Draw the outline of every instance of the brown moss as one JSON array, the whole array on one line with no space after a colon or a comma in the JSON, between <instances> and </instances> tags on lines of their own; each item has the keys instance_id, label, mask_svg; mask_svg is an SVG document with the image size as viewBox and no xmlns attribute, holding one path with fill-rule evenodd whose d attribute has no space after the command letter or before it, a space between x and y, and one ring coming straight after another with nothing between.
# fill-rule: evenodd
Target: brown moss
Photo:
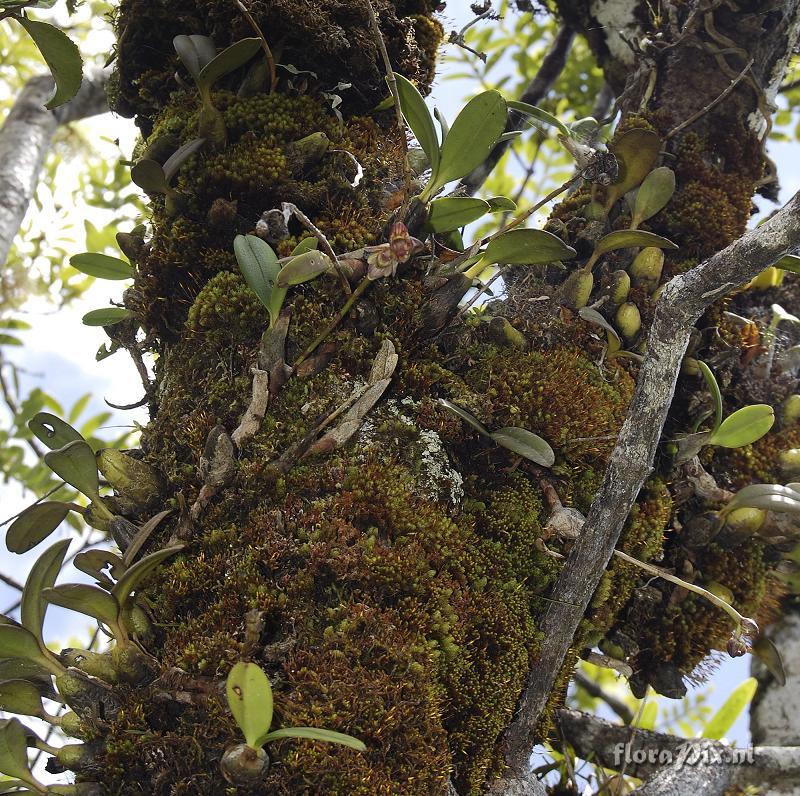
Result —
<instances>
[{"instance_id":1,"label":"brown moss","mask_svg":"<svg viewBox=\"0 0 800 796\"><path fill-rule=\"evenodd\" d=\"M469 386L492 401L491 415L481 419L495 427L511 425L521 426L542 436L557 453L560 461L569 465L602 464L611 450L633 390L633 381L625 371L620 371L616 383L606 381L596 366L576 350L555 349L545 353L504 351L471 369L465 380Z\"/></svg>"},{"instance_id":2,"label":"brown moss","mask_svg":"<svg viewBox=\"0 0 800 796\"><path fill-rule=\"evenodd\" d=\"M302 79L328 89L347 75L354 85L344 92L343 112L347 115L373 108L386 94L384 71L365 8L344 0L322 4L304 0L256 0L247 6L274 49L280 46L280 61L306 73ZM176 35L200 34L210 36L219 50L240 39L254 36L253 29L234 4L221 0L200 0L154 4L138 0L124 0L115 16L119 40L117 66L113 96L115 110L127 116L139 114L139 123L145 125L166 104L169 94L177 88L173 75L180 65L171 42ZM382 0L377 6L381 27L394 68L426 88L432 75L432 66L442 29L432 18L433 4L423 0ZM235 89L244 76L240 70L219 82ZM288 71L279 70L282 90L294 79Z\"/></svg>"}]
</instances>

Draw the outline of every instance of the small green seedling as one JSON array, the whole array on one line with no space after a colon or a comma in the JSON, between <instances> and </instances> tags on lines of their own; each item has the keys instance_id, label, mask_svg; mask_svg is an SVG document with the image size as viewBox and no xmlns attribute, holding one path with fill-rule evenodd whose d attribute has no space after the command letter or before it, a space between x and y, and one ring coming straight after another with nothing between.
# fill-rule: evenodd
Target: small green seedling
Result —
<instances>
[{"instance_id":1,"label":"small green seedling","mask_svg":"<svg viewBox=\"0 0 800 796\"><path fill-rule=\"evenodd\" d=\"M703 375L714 402L714 424L711 431L703 431L685 435L676 439L677 446L676 459L678 463L687 461L696 455L705 445L714 445L727 448L737 448L751 444L762 438L773 426L775 419L774 409L768 404L754 404L739 409L723 420L721 392L712 371L705 363L697 360L697 365Z\"/></svg>"},{"instance_id":2,"label":"small green seedling","mask_svg":"<svg viewBox=\"0 0 800 796\"><path fill-rule=\"evenodd\" d=\"M227 135L222 113L213 105L211 90L214 83L222 77L247 63L261 48L261 38L247 38L236 42L218 54L211 38L198 35L179 35L174 38L173 43L177 54L196 84L202 102L199 119L199 137L207 139L215 146L224 146Z\"/></svg>"},{"instance_id":3,"label":"small green seedling","mask_svg":"<svg viewBox=\"0 0 800 796\"><path fill-rule=\"evenodd\" d=\"M461 407L445 399L440 399L440 403L446 408L458 416L481 435L490 438L497 444L528 460L547 468L551 467L555 462L555 454L550 445L541 437L525 429L517 427L505 427L493 432L489 431L475 416Z\"/></svg>"},{"instance_id":4,"label":"small green seedling","mask_svg":"<svg viewBox=\"0 0 800 796\"><path fill-rule=\"evenodd\" d=\"M282 728L270 731L273 718L273 693L268 677L260 667L253 663L238 662L231 670L227 679L226 692L228 703L232 714L243 734L247 745L254 750L258 750L271 741L286 738L301 738L339 744L362 752L367 750L365 744L357 738L343 733L310 727L296 727Z\"/></svg>"}]
</instances>

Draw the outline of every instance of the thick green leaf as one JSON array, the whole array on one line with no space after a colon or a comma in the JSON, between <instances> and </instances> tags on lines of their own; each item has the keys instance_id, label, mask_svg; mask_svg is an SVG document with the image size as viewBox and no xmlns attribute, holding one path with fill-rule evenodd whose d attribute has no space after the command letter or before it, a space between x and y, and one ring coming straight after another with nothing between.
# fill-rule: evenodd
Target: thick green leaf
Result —
<instances>
[{"instance_id":1,"label":"thick green leaf","mask_svg":"<svg viewBox=\"0 0 800 796\"><path fill-rule=\"evenodd\" d=\"M618 230L607 234L597 242L593 256L599 256L613 250L624 248L643 247L651 247L672 250L679 248L676 244L661 236L649 232L638 230Z\"/></svg>"},{"instance_id":2,"label":"thick green leaf","mask_svg":"<svg viewBox=\"0 0 800 796\"><path fill-rule=\"evenodd\" d=\"M661 166L655 169L649 173L640 186L635 199L632 227L636 227L642 222L652 217L665 207L675 192L675 175L671 168Z\"/></svg>"},{"instance_id":3,"label":"thick green leaf","mask_svg":"<svg viewBox=\"0 0 800 796\"><path fill-rule=\"evenodd\" d=\"M26 424L39 441L51 450L61 448L70 442L78 440L83 440L83 436L69 424L51 413L45 412L39 412Z\"/></svg>"},{"instance_id":4,"label":"thick green leaf","mask_svg":"<svg viewBox=\"0 0 800 796\"><path fill-rule=\"evenodd\" d=\"M312 250L317 250L319 245L319 240L314 236L307 236L300 241L291 253L291 256L296 256Z\"/></svg>"},{"instance_id":5,"label":"thick green leaf","mask_svg":"<svg viewBox=\"0 0 800 796\"><path fill-rule=\"evenodd\" d=\"M583 307L579 309L578 313L580 317L588 322L601 327L618 340L620 339L618 333L614 328L598 311L588 307Z\"/></svg>"},{"instance_id":6,"label":"thick green leaf","mask_svg":"<svg viewBox=\"0 0 800 796\"><path fill-rule=\"evenodd\" d=\"M334 271L334 263L326 253L315 250L310 250L292 258L281 268L276 280L276 288L283 288L298 285L314 279L324 273Z\"/></svg>"},{"instance_id":7,"label":"thick green leaf","mask_svg":"<svg viewBox=\"0 0 800 796\"><path fill-rule=\"evenodd\" d=\"M800 256L794 255L786 255L774 264L775 267L785 271L789 271L795 273L800 273Z\"/></svg>"},{"instance_id":8,"label":"thick green leaf","mask_svg":"<svg viewBox=\"0 0 800 796\"><path fill-rule=\"evenodd\" d=\"M149 194L166 194L169 190L168 182L163 167L157 161L147 158L142 158L131 167L131 181Z\"/></svg>"},{"instance_id":9,"label":"thick green leaf","mask_svg":"<svg viewBox=\"0 0 800 796\"><path fill-rule=\"evenodd\" d=\"M70 509L68 504L55 501L50 501L32 505L26 509L17 517L8 530L6 536L6 547L13 553L22 554L32 549L55 531L68 514Z\"/></svg>"},{"instance_id":10,"label":"thick green leaf","mask_svg":"<svg viewBox=\"0 0 800 796\"><path fill-rule=\"evenodd\" d=\"M195 79L199 87L209 88L220 78L247 63L261 48L261 39L253 37L240 40L231 45L221 52L202 68Z\"/></svg>"},{"instance_id":11,"label":"thick green leaf","mask_svg":"<svg viewBox=\"0 0 800 796\"><path fill-rule=\"evenodd\" d=\"M36 791L24 786L27 784L18 779L9 780L5 780L0 781L0 794L22 794L23 796L27 794L39 794L41 791ZM56 794L55 792L51 786L50 793Z\"/></svg>"},{"instance_id":12,"label":"thick green leaf","mask_svg":"<svg viewBox=\"0 0 800 796\"><path fill-rule=\"evenodd\" d=\"M653 168L660 152L661 144L661 139L654 131L641 128L633 128L624 133L613 143L609 145L609 149L616 158L619 166L619 175L617 181L607 187L606 209L610 209L620 197L640 184Z\"/></svg>"},{"instance_id":13,"label":"thick green leaf","mask_svg":"<svg viewBox=\"0 0 800 796\"><path fill-rule=\"evenodd\" d=\"M27 680L17 679L13 680L0 681L0 710L25 715L40 717L44 714L42 703L42 697L37 686Z\"/></svg>"},{"instance_id":14,"label":"thick green leaf","mask_svg":"<svg viewBox=\"0 0 800 796\"><path fill-rule=\"evenodd\" d=\"M274 740L285 738L300 738L339 744L360 751L366 751L366 745L358 739L350 735L334 731L309 727L293 727L291 728L282 728L268 733L263 737L259 739L259 746Z\"/></svg>"},{"instance_id":15,"label":"thick green leaf","mask_svg":"<svg viewBox=\"0 0 800 796\"><path fill-rule=\"evenodd\" d=\"M486 200L490 207L490 213L505 212L512 212L516 210L517 206L515 202L509 198L504 196L490 197Z\"/></svg>"},{"instance_id":16,"label":"thick green leaf","mask_svg":"<svg viewBox=\"0 0 800 796\"><path fill-rule=\"evenodd\" d=\"M132 266L128 263L118 258L98 253L87 252L70 257L70 264L81 272L100 279L121 280L132 278L134 274Z\"/></svg>"},{"instance_id":17,"label":"thick green leaf","mask_svg":"<svg viewBox=\"0 0 800 796\"><path fill-rule=\"evenodd\" d=\"M132 313L127 308L110 307L93 310L85 314L82 319L83 324L89 326L109 326L131 317Z\"/></svg>"},{"instance_id":18,"label":"thick green leaf","mask_svg":"<svg viewBox=\"0 0 800 796\"><path fill-rule=\"evenodd\" d=\"M786 321L794 323L800 323L800 318L784 309L781 305L776 303L770 306L773 314L773 318L771 322L771 326L775 327L778 323Z\"/></svg>"},{"instance_id":19,"label":"thick green leaf","mask_svg":"<svg viewBox=\"0 0 800 796\"><path fill-rule=\"evenodd\" d=\"M724 508L726 514L740 507L747 507L796 513L800 511L800 495L789 485L785 486L777 484L753 484L740 489Z\"/></svg>"},{"instance_id":20,"label":"thick green leaf","mask_svg":"<svg viewBox=\"0 0 800 796\"><path fill-rule=\"evenodd\" d=\"M31 773L29 768L27 750L26 729L18 719L2 719L0 723L0 772L6 775L30 784L36 784L38 790L38 784Z\"/></svg>"},{"instance_id":21,"label":"thick green leaf","mask_svg":"<svg viewBox=\"0 0 800 796\"><path fill-rule=\"evenodd\" d=\"M722 421L723 405L721 393L716 379L713 373L707 364L701 360L697 360L698 368L700 369L713 400L715 412L714 430L718 429Z\"/></svg>"},{"instance_id":22,"label":"thick green leaf","mask_svg":"<svg viewBox=\"0 0 800 796\"><path fill-rule=\"evenodd\" d=\"M105 573L106 568L115 579L119 578L125 570L123 558L108 550L95 549L78 553L72 561L75 568L89 575L97 580L107 588L113 587L113 580Z\"/></svg>"},{"instance_id":23,"label":"thick green leaf","mask_svg":"<svg viewBox=\"0 0 800 796\"><path fill-rule=\"evenodd\" d=\"M394 73L399 94L402 113L406 121L426 155L433 171L432 179L434 178L440 161L440 146L433 119L421 95L414 84L400 74Z\"/></svg>"},{"instance_id":24,"label":"thick green leaf","mask_svg":"<svg viewBox=\"0 0 800 796\"><path fill-rule=\"evenodd\" d=\"M40 662L19 658L0 658L0 680L13 679L25 679L35 683L41 689L49 688L51 684L51 671Z\"/></svg>"},{"instance_id":25,"label":"thick green leaf","mask_svg":"<svg viewBox=\"0 0 800 796\"><path fill-rule=\"evenodd\" d=\"M99 478L96 464L95 455L88 443L82 440L78 440L69 443L61 448L51 451L45 455L44 460L48 467L62 479L73 486L86 496L93 500L98 497L99 487Z\"/></svg>"},{"instance_id":26,"label":"thick green leaf","mask_svg":"<svg viewBox=\"0 0 800 796\"><path fill-rule=\"evenodd\" d=\"M729 448L735 448L753 443L765 435L770 429L774 422L774 412L771 406L764 404L755 404L740 409L727 417L722 423L718 429L713 432L708 440L708 444Z\"/></svg>"},{"instance_id":27,"label":"thick green leaf","mask_svg":"<svg viewBox=\"0 0 800 796\"><path fill-rule=\"evenodd\" d=\"M3 656L11 658L19 658L33 663L49 671L53 671L53 665L40 646L35 636L25 628L20 626L0 624L0 646Z\"/></svg>"},{"instance_id":28,"label":"thick green leaf","mask_svg":"<svg viewBox=\"0 0 800 796\"><path fill-rule=\"evenodd\" d=\"M22 346L23 344L22 340L12 335L4 333L0 333L0 345Z\"/></svg>"},{"instance_id":29,"label":"thick green leaf","mask_svg":"<svg viewBox=\"0 0 800 796\"><path fill-rule=\"evenodd\" d=\"M248 285L269 312L272 326L276 321L286 294L286 289L274 286L281 269L277 256L270 246L260 238L250 235L237 235L234 241L234 251L241 271Z\"/></svg>"},{"instance_id":30,"label":"thick green leaf","mask_svg":"<svg viewBox=\"0 0 800 796\"><path fill-rule=\"evenodd\" d=\"M555 462L555 455L549 444L541 437L525 429L514 427L505 427L488 435L498 444L519 455L544 467L551 467Z\"/></svg>"},{"instance_id":31,"label":"thick green leaf","mask_svg":"<svg viewBox=\"0 0 800 796\"><path fill-rule=\"evenodd\" d=\"M446 197L434 200L430 204L427 225L432 232L445 232L459 228L476 220L491 211L490 204L482 199L467 197Z\"/></svg>"},{"instance_id":32,"label":"thick green leaf","mask_svg":"<svg viewBox=\"0 0 800 796\"><path fill-rule=\"evenodd\" d=\"M120 608L115 598L106 591L95 586L87 584L63 584L58 586L43 589L42 597L50 603L96 618L108 626L116 625Z\"/></svg>"},{"instance_id":33,"label":"thick green leaf","mask_svg":"<svg viewBox=\"0 0 800 796\"><path fill-rule=\"evenodd\" d=\"M775 644L768 638L762 635L753 645L752 649L752 653L757 656L775 678L780 686L786 685L786 674L781 655Z\"/></svg>"},{"instance_id":34,"label":"thick green leaf","mask_svg":"<svg viewBox=\"0 0 800 796\"><path fill-rule=\"evenodd\" d=\"M556 261L573 259L577 252L555 235L544 230L526 229L515 229L501 235L490 242L482 258L484 264L496 263L509 264L542 264Z\"/></svg>"},{"instance_id":35,"label":"thick green leaf","mask_svg":"<svg viewBox=\"0 0 800 796\"><path fill-rule=\"evenodd\" d=\"M166 184L169 184L182 165L194 154L202 148L206 144L206 139L202 138L196 138L183 145L170 156L164 163L162 169Z\"/></svg>"},{"instance_id":36,"label":"thick green leaf","mask_svg":"<svg viewBox=\"0 0 800 796\"><path fill-rule=\"evenodd\" d=\"M544 110L531 104L516 100L507 100L507 105L509 109L523 114L535 119L540 122L557 128L561 134L567 137L571 137L570 129L556 117Z\"/></svg>"},{"instance_id":37,"label":"thick green leaf","mask_svg":"<svg viewBox=\"0 0 800 796\"><path fill-rule=\"evenodd\" d=\"M29 330L33 328L31 324L23 320L11 318L0 320L0 328L16 330Z\"/></svg>"},{"instance_id":38,"label":"thick green leaf","mask_svg":"<svg viewBox=\"0 0 800 796\"><path fill-rule=\"evenodd\" d=\"M493 89L482 93L470 100L456 118L441 148L441 160L422 196L426 198L448 182L459 179L484 162L504 131L507 120L507 105L502 96Z\"/></svg>"},{"instance_id":39,"label":"thick green leaf","mask_svg":"<svg viewBox=\"0 0 800 796\"><path fill-rule=\"evenodd\" d=\"M702 732L702 737L713 740L719 740L729 731L738 718L751 702L757 687L757 680L751 677L736 687L727 699L705 726Z\"/></svg>"},{"instance_id":40,"label":"thick green leaf","mask_svg":"<svg viewBox=\"0 0 800 796\"><path fill-rule=\"evenodd\" d=\"M156 551L142 558L123 573L112 589L111 593L120 606L124 606L127 600L141 582L167 558L183 549L184 545L177 545Z\"/></svg>"},{"instance_id":41,"label":"thick green leaf","mask_svg":"<svg viewBox=\"0 0 800 796\"><path fill-rule=\"evenodd\" d=\"M226 691L228 703L232 714L243 734L248 745L258 749L264 742L262 738L267 735L273 718L273 700L272 689L268 678L261 668L254 663L238 662L231 670L226 682Z\"/></svg>"},{"instance_id":42,"label":"thick green leaf","mask_svg":"<svg viewBox=\"0 0 800 796\"><path fill-rule=\"evenodd\" d=\"M42 553L32 567L28 575L21 598L20 617L21 624L44 646L42 632L47 603L42 597L42 591L54 585L62 566L71 540L66 539L57 542Z\"/></svg>"},{"instance_id":43,"label":"thick green leaf","mask_svg":"<svg viewBox=\"0 0 800 796\"><path fill-rule=\"evenodd\" d=\"M779 513L785 513L800 514L800 498L787 496L773 492L750 497L745 503L739 505L745 506L751 508L771 511Z\"/></svg>"},{"instance_id":44,"label":"thick green leaf","mask_svg":"<svg viewBox=\"0 0 800 796\"><path fill-rule=\"evenodd\" d=\"M466 410L459 406L445 399L439 399L439 403L452 412L457 415L470 426L479 433L485 436L490 436L490 432L476 417Z\"/></svg>"},{"instance_id":45,"label":"thick green leaf","mask_svg":"<svg viewBox=\"0 0 800 796\"><path fill-rule=\"evenodd\" d=\"M78 48L64 32L50 24L29 19L25 17L18 17L18 21L31 37L45 60L56 83L56 89L46 105L47 109L53 109L71 100L79 90L82 80L83 64Z\"/></svg>"},{"instance_id":46,"label":"thick green leaf","mask_svg":"<svg viewBox=\"0 0 800 796\"><path fill-rule=\"evenodd\" d=\"M193 78L197 80L202 69L216 57L216 48L213 41L210 37L199 35L178 35L173 38L173 45L182 63Z\"/></svg>"}]
</instances>

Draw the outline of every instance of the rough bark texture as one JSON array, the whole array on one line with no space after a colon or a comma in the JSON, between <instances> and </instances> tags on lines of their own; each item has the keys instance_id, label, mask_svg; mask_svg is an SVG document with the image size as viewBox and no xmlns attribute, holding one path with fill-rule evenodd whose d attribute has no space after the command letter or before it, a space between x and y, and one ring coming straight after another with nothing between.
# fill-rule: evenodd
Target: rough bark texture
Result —
<instances>
[{"instance_id":1,"label":"rough bark texture","mask_svg":"<svg viewBox=\"0 0 800 796\"><path fill-rule=\"evenodd\" d=\"M573 746L578 756L595 761L604 767L648 781L634 792L643 796L689 796L700 793L710 796L722 796L749 785L791 788L800 771L800 747L760 746L736 749L715 741L687 739L613 724L576 711L560 710L556 719L564 738Z\"/></svg>"},{"instance_id":2,"label":"rough bark texture","mask_svg":"<svg viewBox=\"0 0 800 796\"><path fill-rule=\"evenodd\" d=\"M117 686L84 716L81 736L94 743L95 759L79 773L112 793L164 796L234 792L243 774L220 771L220 759L242 738L218 693L231 665L244 657L261 664L274 684L277 726L317 726L357 735L368 745L365 753L297 738L269 744L272 765L250 788L257 794L478 794L505 765L504 729L517 779L503 783L504 792L526 792L524 761L535 737L542 738L565 690L575 654L598 643L634 667L634 684L677 696L699 661L726 643L732 629L723 614L696 599L648 584L630 565L614 564L595 588L614 545L639 559L662 559L685 577L726 584L743 613L769 614L771 547L762 540L725 531L704 537L689 524L719 506L689 484L665 450L646 483L685 344L713 365L724 388L726 413L758 398L779 406L796 385L793 370L767 375L751 336L777 294L744 292L732 307L754 321L748 336L715 306L694 332L687 327L718 293L740 284L758 263L765 265L795 242L795 203L760 235L747 235L723 259L712 255L743 233L754 188L764 172L757 133L743 113L760 107L742 86L729 98L737 107L723 132L686 131L672 140L679 190L667 208L647 223L681 245L663 276L680 273L656 311L652 285L635 284L626 298L641 310L642 330L625 336L633 348L653 326L652 350L642 369L628 356L601 363L605 344L573 311L558 268L544 268L516 284L492 323L452 318L469 281L437 271L424 255L401 266L396 277L360 284L355 308L306 356L348 297L333 274L291 289L274 330L263 336L268 315L239 274L232 246L236 234L253 232L263 213L293 202L339 253L385 242L403 175L404 147L392 113L365 114L386 92L367 7L347 1L274 0L249 7L282 63L317 73L280 71L277 92L240 95L242 72L218 81L211 96L225 126L226 143L197 152L181 166L169 197L154 195L148 239L127 242L136 264L136 282L123 299L158 355L149 426L143 431L141 456L166 479L158 499L143 507L121 493L113 511L140 523L163 507L175 510L146 541L145 553L179 540L186 547L157 570L140 600L137 637L152 656L142 672L115 654ZM145 139L138 153L160 161L199 134L201 103L171 49L174 34L212 34L218 49L252 32L232 2L123 0L118 14L119 62L113 100L119 110L136 115ZM385 0L375 5L392 63L426 90L441 32L427 0ZM629 211L618 196L600 216L584 213L589 202L614 196L588 184L558 209L550 227L579 250L575 265L587 260L598 231L627 224ZM782 427L748 450L703 455L703 462L726 487L778 477L775 453L800 442L797 424ZM492 429L518 425L545 437L557 456L552 469L517 460L442 407L439 397L461 405ZM677 384L684 400L670 414L670 435L702 421L708 398L698 378ZM577 543L556 536L548 522L554 492L565 505L589 514L586 536ZM626 131L644 128L665 138L677 118L667 113L668 97L658 93L659 102L627 117L612 147ZM311 233L296 215L272 242L282 256ZM555 609L550 590L560 571L545 546L569 556L559 582L568 604ZM630 263L630 251L607 255L597 265L598 282ZM789 4L770 37L783 39L779 60L789 49ZM544 667L548 688L532 696L533 666ZM342 87L341 122L331 110L330 91ZM308 151L308 135L323 133L331 147ZM637 155L619 151L623 177ZM599 488L608 500L589 506ZM351 155L364 167L360 182ZM121 323L110 334L131 334Z\"/></svg>"},{"instance_id":3,"label":"rough bark texture","mask_svg":"<svg viewBox=\"0 0 800 796\"><path fill-rule=\"evenodd\" d=\"M61 124L101 113L108 109L104 89L105 77L101 72L86 78L77 96L68 104L51 112L43 107L53 92L54 80L48 75L34 78L26 84L9 113L0 132L0 162L4 165L0 174L0 263L5 263L13 241L22 222L38 182L41 169L57 127Z\"/></svg>"},{"instance_id":4,"label":"rough bark texture","mask_svg":"<svg viewBox=\"0 0 800 796\"><path fill-rule=\"evenodd\" d=\"M759 664L754 665L754 674L759 678L760 687L751 709L751 730L753 742L759 744L793 747L800 745L800 706L798 702L800 682L800 616L795 608L789 612L774 626L769 629L769 635L782 654L787 682L782 686ZM764 796L799 796L800 788L797 780L770 785Z\"/></svg>"}]
</instances>

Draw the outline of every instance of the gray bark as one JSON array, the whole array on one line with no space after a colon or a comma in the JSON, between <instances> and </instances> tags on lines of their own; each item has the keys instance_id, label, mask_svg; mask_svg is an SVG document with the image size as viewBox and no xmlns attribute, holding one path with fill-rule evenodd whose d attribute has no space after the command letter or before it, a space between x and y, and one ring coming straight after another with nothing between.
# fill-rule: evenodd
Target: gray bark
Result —
<instances>
[{"instance_id":1,"label":"gray bark","mask_svg":"<svg viewBox=\"0 0 800 796\"><path fill-rule=\"evenodd\" d=\"M754 674L760 680L760 687L751 709L751 730L754 743L782 746L800 746L800 614L795 610L785 616L769 631L769 635L781 653L786 675L786 686L781 686L758 661L754 658ZM800 796L800 784L796 781L776 784L765 792L765 796Z\"/></svg>"},{"instance_id":2,"label":"gray bark","mask_svg":"<svg viewBox=\"0 0 800 796\"><path fill-rule=\"evenodd\" d=\"M704 739L692 740L610 723L599 718L571 710L561 710L558 715L558 723L563 736L573 747L578 756L607 767L648 781L634 793L644 796L722 796L732 788L748 786L790 787L800 776L800 747L761 746L735 750L719 742ZM770 790L769 793L788 793L792 791Z\"/></svg>"},{"instance_id":3,"label":"gray bark","mask_svg":"<svg viewBox=\"0 0 800 796\"><path fill-rule=\"evenodd\" d=\"M59 125L101 113L108 109L104 88L107 76L105 72L98 71L85 77L80 90L73 100L51 112L44 107L55 85L51 75L36 76L26 84L9 113L0 131L0 263L5 263L15 237L20 227L37 185L42 167L53 137Z\"/></svg>"},{"instance_id":4,"label":"gray bark","mask_svg":"<svg viewBox=\"0 0 800 796\"><path fill-rule=\"evenodd\" d=\"M596 496L580 536L570 554L552 592L552 600L540 626L545 642L531 671L516 716L506 734L507 760L513 771L520 773L526 771L539 717L544 709L579 623L614 550L622 528L640 490L651 471L653 460L672 397L692 325L707 307L717 299L749 281L777 259L800 246L800 192L773 217L691 271L668 282L659 301L647 342L647 352L625 423L620 432L601 487Z\"/></svg>"}]
</instances>

